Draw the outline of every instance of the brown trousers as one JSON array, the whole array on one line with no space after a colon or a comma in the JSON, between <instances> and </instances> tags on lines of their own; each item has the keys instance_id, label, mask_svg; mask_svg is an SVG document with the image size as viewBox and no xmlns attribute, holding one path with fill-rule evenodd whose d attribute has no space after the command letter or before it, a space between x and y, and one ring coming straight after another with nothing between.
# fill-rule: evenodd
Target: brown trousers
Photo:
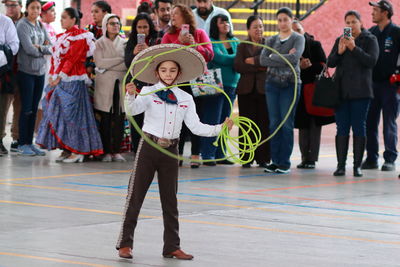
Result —
<instances>
[{"instance_id":1,"label":"brown trousers","mask_svg":"<svg viewBox=\"0 0 400 267\"><path fill-rule=\"evenodd\" d=\"M16 90L15 94L0 94L0 139L2 139L6 136L5 127L6 129L7 119L7 114L12 103L13 105L13 115L11 131L11 135L13 140L18 140L19 134L19 130L18 126L19 122L19 117L21 106L20 100L19 93L17 88L14 89Z\"/></svg>"},{"instance_id":2,"label":"brown trousers","mask_svg":"<svg viewBox=\"0 0 400 267\"><path fill-rule=\"evenodd\" d=\"M133 247L134 233L137 223L140 210L150 185L153 180L155 172L157 171L160 196L162 206L164 227L164 234L163 238L164 242L163 255L169 254L175 250L180 249L179 226L178 218L177 195L178 160L170 157L157 150L142 139L140 141L128 187L128 193L123 218L123 222L118 242L116 248ZM177 155L177 146L166 148L169 151Z\"/></svg>"}]
</instances>

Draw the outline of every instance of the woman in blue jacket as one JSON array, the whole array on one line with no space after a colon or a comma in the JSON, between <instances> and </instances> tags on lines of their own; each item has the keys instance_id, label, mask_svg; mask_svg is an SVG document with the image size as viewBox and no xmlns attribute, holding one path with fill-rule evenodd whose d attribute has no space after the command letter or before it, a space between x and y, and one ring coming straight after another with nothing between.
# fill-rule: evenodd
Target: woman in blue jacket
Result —
<instances>
[{"instance_id":1,"label":"woman in blue jacket","mask_svg":"<svg viewBox=\"0 0 400 267\"><path fill-rule=\"evenodd\" d=\"M236 97L236 88L240 75L240 74L235 71L233 67L239 42L228 42L226 43L213 43L214 58L208 65L208 69L221 69L223 88L225 92L229 97L233 105ZM201 106L200 116L203 123L216 124L223 122L230 114L231 108L227 98L223 95L205 97ZM236 37L233 36L229 21L229 19L226 15L220 14L213 17L210 24L210 39L212 42L229 40L238 41ZM214 146L215 137L201 137L201 154L203 159L218 159L226 157L221 149ZM213 166L217 164L234 164L228 160L222 160L224 161L209 162L205 162L204 165Z\"/></svg>"}]
</instances>

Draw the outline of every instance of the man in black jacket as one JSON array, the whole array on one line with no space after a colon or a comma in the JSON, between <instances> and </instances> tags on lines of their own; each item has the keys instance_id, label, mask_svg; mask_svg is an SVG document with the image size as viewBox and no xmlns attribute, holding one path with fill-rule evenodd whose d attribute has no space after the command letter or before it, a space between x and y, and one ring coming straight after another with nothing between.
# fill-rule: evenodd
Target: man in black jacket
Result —
<instances>
[{"instance_id":1,"label":"man in black jacket","mask_svg":"<svg viewBox=\"0 0 400 267\"><path fill-rule=\"evenodd\" d=\"M393 8L391 3L386 0L382 0L377 2L368 2L373 8L372 18L373 16L373 22L377 24L369 30L376 36L379 44L380 52L379 58L373 72L373 80L374 98L370 106L367 121L367 157L362 166L363 169L377 169L379 153L378 129L381 111L383 116L383 130L385 150L383 155L385 162L382 166L381 171L391 171L395 170L395 161L397 157L397 125L396 120L399 114L399 109L400 97L397 93L397 86L390 84L390 76L395 73L400 51L400 28L391 22L391 18L393 15Z\"/></svg>"}]
</instances>

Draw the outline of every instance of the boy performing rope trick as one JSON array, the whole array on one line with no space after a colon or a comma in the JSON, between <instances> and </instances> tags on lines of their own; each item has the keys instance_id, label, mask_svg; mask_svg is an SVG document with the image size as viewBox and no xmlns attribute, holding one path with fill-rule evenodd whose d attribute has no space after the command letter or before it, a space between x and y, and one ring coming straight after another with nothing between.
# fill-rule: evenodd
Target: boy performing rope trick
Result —
<instances>
[{"instance_id":1,"label":"boy performing rope trick","mask_svg":"<svg viewBox=\"0 0 400 267\"><path fill-rule=\"evenodd\" d=\"M161 45L153 46L139 53L133 61L132 75L138 80L155 85L142 88L141 93L138 95L132 82L127 85L126 110L129 115L136 115L144 112L143 133L147 138L173 154L178 155L178 140L183 121L194 134L208 137L217 136L224 127L231 129L234 123L228 117L222 125L207 125L200 122L192 96L175 86L165 90L163 88L192 80L203 74L206 68L206 64L202 55L192 48L186 48L166 54L162 53L183 47L176 44L163 44ZM173 258L185 260L191 260L194 256L184 253L180 248L177 196L178 160L167 155L141 139L134 163L134 167L129 182L128 191L119 240L116 247L119 251L119 256L123 258L132 258L132 252L134 233L142 203L157 170L158 180L164 222L164 239L163 256L167 258ZM136 62L142 59L161 54L163 55L153 58L147 69L142 70L146 62Z\"/></svg>"}]
</instances>

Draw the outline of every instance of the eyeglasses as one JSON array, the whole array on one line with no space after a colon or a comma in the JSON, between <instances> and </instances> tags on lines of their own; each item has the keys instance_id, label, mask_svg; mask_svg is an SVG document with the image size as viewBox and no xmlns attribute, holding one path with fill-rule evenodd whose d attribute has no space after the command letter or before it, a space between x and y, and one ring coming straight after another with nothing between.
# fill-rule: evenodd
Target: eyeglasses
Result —
<instances>
[{"instance_id":1,"label":"eyeglasses","mask_svg":"<svg viewBox=\"0 0 400 267\"><path fill-rule=\"evenodd\" d=\"M108 24L112 26L119 26L122 24L119 22L109 22Z\"/></svg>"},{"instance_id":2,"label":"eyeglasses","mask_svg":"<svg viewBox=\"0 0 400 267\"><path fill-rule=\"evenodd\" d=\"M5 6L8 8L15 8L19 6L20 5L14 4L6 4Z\"/></svg>"}]
</instances>

